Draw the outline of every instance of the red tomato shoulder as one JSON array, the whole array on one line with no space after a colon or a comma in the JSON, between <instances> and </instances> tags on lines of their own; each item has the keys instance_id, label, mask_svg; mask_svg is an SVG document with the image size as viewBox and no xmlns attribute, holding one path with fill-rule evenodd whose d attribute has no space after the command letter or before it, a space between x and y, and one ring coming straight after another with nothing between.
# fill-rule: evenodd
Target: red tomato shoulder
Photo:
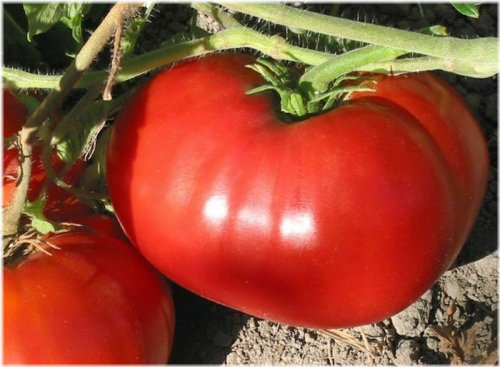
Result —
<instances>
[{"instance_id":1,"label":"red tomato shoulder","mask_svg":"<svg viewBox=\"0 0 500 367\"><path fill-rule=\"evenodd\" d=\"M140 255L122 241L112 237L82 232L74 232L50 237L49 242L60 249L49 249L52 256L41 253L35 253L15 268L3 268L4 331L3 346L4 364L162 364L167 362L171 350L174 324L174 310L170 292L164 283Z\"/></svg>"}]
</instances>

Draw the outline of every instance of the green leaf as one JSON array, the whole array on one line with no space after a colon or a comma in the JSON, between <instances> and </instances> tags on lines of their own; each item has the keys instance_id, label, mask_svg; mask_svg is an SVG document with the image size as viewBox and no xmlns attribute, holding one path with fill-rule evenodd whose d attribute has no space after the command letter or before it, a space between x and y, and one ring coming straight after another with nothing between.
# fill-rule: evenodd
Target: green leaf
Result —
<instances>
[{"instance_id":1,"label":"green leaf","mask_svg":"<svg viewBox=\"0 0 500 367\"><path fill-rule=\"evenodd\" d=\"M81 150L83 155L91 156L95 148L97 137L104 127L107 118L110 112L113 107L114 101L106 101L100 100L95 102L93 106L89 109L80 117L80 121L87 127L84 132L85 133L83 143Z\"/></svg>"},{"instance_id":2,"label":"green leaf","mask_svg":"<svg viewBox=\"0 0 500 367\"><path fill-rule=\"evenodd\" d=\"M142 18L143 17L139 17L131 21L126 33L121 41L121 46L124 58L133 54L137 40L143 28L146 23L146 19Z\"/></svg>"},{"instance_id":3,"label":"green leaf","mask_svg":"<svg viewBox=\"0 0 500 367\"><path fill-rule=\"evenodd\" d=\"M100 100L95 102L79 117L77 121L71 121L71 125L67 128L61 136L55 136L56 150L60 158L66 162L74 162L78 157L91 151L95 142L96 137L102 129L109 113L113 106L114 101L104 101Z\"/></svg>"},{"instance_id":4,"label":"green leaf","mask_svg":"<svg viewBox=\"0 0 500 367\"><path fill-rule=\"evenodd\" d=\"M32 3L30 4L24 4L23 7L28 20L28 40L32 42L32 37L38 34L44 33L50 29L53 25L57 23L64 14L64 4L53 3L43 4L36 4Z\"/></svg>"},{"instance_id":5,"label":"green leaf","mask_svg":"<svg viewBox=\"0 0 500 367\"><path fill-rule=\"evenodd\" d=\"M40 52L35 48L36 44L33 42L28 42L25 31L18 24L10 13L7 7L4 7L3 19L4 29L4 64L11 64L16 61L23 65L36 65L41 61Z\"/></svg>"},{"instance_id":6,"label":"green leaf","mask_svg":"<svg viewBox=\"0 0 500 367\"><path fill-rule=\"evenodd\" d=\"M91 4L71 3L67 3L65 6L65 15L61 17L61 21L71 29L73 37L76 42L81 45L83 42L83 36L81 24L84 17L86 13L90 10Z\"/></svg>"},{"instance_id":7,"label":"green leaf","mask_svg":"<svg viewBox=\"0 0 500 367\"><path fill-rule=\"evenodd\" d=\"M44 33L53 27L56 23L61 22L71 29L74 40L80 45L83 41L83 36L81 27L81 23L85 14L88 12L92 4L86 4L69 2L67 3L55 3L39 4L31 3L22 5L28 20L28 41L32 41L33 36Z\"/></svg>"},{"instance_id":8,"label":"green leaf","mask_svg":"<svg viewBox=\"0 0 500 367\"><path fill-rule=\"evenodd\" d=\"M149 17L154 6L153 2L148 7L143 15L135 17L129 24L125 33L122 38L121 42L121 46L124 58L133 54L137 40L143 29Z\"/></svg>"},{"instance_id":9,"label":"green leaf","mask_svg":"<svg viewBox=\"0 0 500 367\"><path fill-rule=\"evenodd\" d=\"M55 222L48 220L43 213L43 210L45 205L46 199L45 195L41 195L39 198L32 202L26 202L24 209L24 213L31 217L32 225L39 233L46 234L50 232L54 232L59 229L60 226Z\"/></svg>"},{"instance_id":10,"label":"green leaf","mask_svg":"<svg viewBox=\"0 0 500 367\"><path fill-rule=\"evenodd\" d=\"M83 43L83 36L81 27L81 23L83 18L83 14L81 14L71 18L66 17L62 17L61 20L64 24L68 26L72 31L72 35L74 40L79 44Z\"/></svg>"},{"instance_id":11,"label":"green leaf","mask_svg":"<svg viewBox=\"0 0 500 367\"><path fill-rule=\"evenodd\" d=\"M463 15L474 18L478 18L479 16L479 9L477 5L476 4L468 3L451 3L451 4L457 11Z\"/></svg>"},{"instance_id":12,"label":"green leaf","mask_svg":"<svg viewBox=\"0 0 500 367\"><path fill-rule=\"evenodd\" d=\"M99 192L104 192L107 190L106 173L106 168L107 148L109 139L111 132L111 128L105 128L99 135L96 144L94 153L88 162L85 170L78 183L87 190ZM100 203L106 206L107 199L102 199Z\"/></svg>"}]
</instances>

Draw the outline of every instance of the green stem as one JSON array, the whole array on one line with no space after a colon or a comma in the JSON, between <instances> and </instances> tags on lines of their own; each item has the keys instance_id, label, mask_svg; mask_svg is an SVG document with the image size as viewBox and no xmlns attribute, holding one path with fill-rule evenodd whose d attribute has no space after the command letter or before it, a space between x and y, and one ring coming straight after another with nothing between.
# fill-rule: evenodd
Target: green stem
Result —
<instances>
[{"instance_id":1,"label":"green stem","mask_svg":"<svg viewBox=\"0 0 500 367\"><path fill-rule=\"evenodd\" d=\"M23 126L19 134L19 139L20 145L19 152L20 164L18 180L19 181L11 203L8 207L3 209L3 244L5 250L12 238L18 231L19 221L27 197L32 167L32 153L33 147L30 141L32 135L37 129L33 127Z\"/></svg>"},{"instance_id":2,"label":"green stem","mask_svg":"<svg viewBox=\"0 0 500 367\"><path fill-rule=\"evenodd\" d=\"M238 27L225 30L211 36L191 41L165 46L161 48L124 61L120 71L116 77L116 82L121 83L173 62L222 50L241 48L252 48L276 59L294 61L316 66L332 58L331 54L290 45L280 36L266 36L256 31L243 27ZM23 71L10 68L3 68L3 78L18 88L40 88L49 89L54 88L59 84L60 76L45 76L33 74ZM75 86L79 88L88 88L103 82L107 75L106 71L87 72Z\"/></svg>"},{"instance_id":3,"label":"green stem","mask_svg":"<svg viewBox=\"0 0 500 367\"><path fill-rule=\"evenodd\" d=\"M25 71L18 69L7 67L3 67L2 72L3 80L10 85L14 89L27 89L31 88L36 89L55 89L59 84L60 78L61 80L61 75L52 75L36 74Z\"/></svg>"},{"instance_id":4,"label":"green stem","mask_svg":"<svg viewBox=\"0 0 500 367\"><path fill-rule=\"evenodd\" d=\"M115 82L120 83L139 76L152 70L183 59L222 50L241 48L253 48L276 59L295 61L311 65L318 65L333 58L330 54L290 45L280 36L268 36L244 27L235 27L220 32L214 35L191 41L166 46L156 50L130 59L124 62ZM408 40L408 47L392 47L397 44L391 39L384 39L385 46L375 52L374 55L385 47L395 54L415 51L425 53L427 49L410 47L413 44L419 46L422 40L437 45L458 43L470 50L462 55L465 59L439 58L424 59L420 58L405 62L403 71L412 71L441 69L472 77L488 77L497 73L497 49L496 38L464 40L447 37L436 37L403 31L316 14L292 9L302 15L305 13L307 19L319 16L323 23L310 28L324 29L324 23L348 22L348 27L342 30L345 36L351 36L349 27L353 25L354 30L361 28L382 30L386 32L405 35L417 38L418 42ZM60 84L61 76L38 75L10 68L4 68L3 72L4 80L19 88L35 88L54 89ZM362 66L366 52L370 54L371 50L362 48L335 59L347 65L332 63L323 67L327 69L332 68L331 74L357 70L366 70L367 66ZM88 88L103 82L107 75L106 71L86 72L75 87ZM224 4L231 8L272 9L276 7L289 9L280 5L266 4L255 5L247 4ZM382 54L381 59L376 61L368 57L365 61L374 67L383 68L386 73L391 70L384 65L391 66L386 60ZM317 69L305 78L319 79L313 74L322 75ZM285 23L295 25L295 19L291 16ZM471 62L469 58L480 58ZM359 65L354 69L351 63ZM370 37L362 39L368 42ZM484 57L485 51L490 57ZM482 43L486 47L479 47Z\"/></svg>"},{"instance_id":5,"label":"green stem","mask_svg":"<svg viewBox=\"0 0 500 367\"><path fill-rule=\"evenodd\" d=\"M356 71L361 71L380 72L385 73L389 71L396 73L418 72L436 70L441 70L468 77L483 78L488 77L481 73L476 74L474 69L469 62L462 62L459 60L450 60L439 58L424 56L420 57L408 58L389 61L383 61L371 63L358 67Z\"/></svg>"},{"instance_id":6,"label":"green stem","mask_svg":"<svg viewBox=\"0 0 500 367\"><path fill-rule=\"evenodd\" d=\"M282 37L276 36L266 36L256 31L243 27L239 27L229 29L219 32L214 35L191 41L167 46L152 52L137 57L124 64L121 72L117 78L117 81L124 81L156 68L182 59L214 52L216 51L240 48L251 48L261 52L277 60L285 60L316 65L325 61L332 57L330 54L294 46L287 43Z\"/></svg>"},{"instance_id":7,"label":"green stem","mask_svg":"<svg viewBox=\"0 0 500 367\"><path fill-rule=\"evenodd\" d=\"M403 30L329 16L302 10L281 4L265 3L254 4L240 2L242 3L221 3L224 7L247 14L288 27L297 28L362 42L450 60L467 62L474 75L491 76L498 73L498 39L493 37L470 39L462 39L451 37L436 37Z\"/></svg>"},{"instance_id":8,"label":"green stem","mask_svg":"<svg viewBox=\"0 0 500 367\"><path fill-rule=\"evenodd\" d=\"M342 54L312 68L303 74L300 80L301 86L307 90L321 92L325 91L331 81L342 75L352 71L357 70L364 65L380 61L393 60L406 52L404 51L378 46L370 45Z\"/></svg>"}]
</instances>

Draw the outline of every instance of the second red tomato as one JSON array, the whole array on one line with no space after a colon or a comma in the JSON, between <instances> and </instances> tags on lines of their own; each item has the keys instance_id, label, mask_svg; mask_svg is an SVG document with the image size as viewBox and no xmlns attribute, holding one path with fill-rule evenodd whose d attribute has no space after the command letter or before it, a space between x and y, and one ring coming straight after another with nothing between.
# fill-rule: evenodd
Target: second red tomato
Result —
<instances>
[{"instance_id":1,"label":"second red tomato","mask_svg":"<svg viewBox=\"0 0 500 367\"><path fill-rule=\"evenodd\" d=\"M84 232L72 232L50 237L46 240L58 248L48 248L50 255L40 252L31 255L15 267L5 267L3 271L3 325L4 329L3 348L4 364L163 364L167 362L172 347L174 326L174 309L170 292L159 276L134 249L115 237Z\"/></svg>"}]
</instances>

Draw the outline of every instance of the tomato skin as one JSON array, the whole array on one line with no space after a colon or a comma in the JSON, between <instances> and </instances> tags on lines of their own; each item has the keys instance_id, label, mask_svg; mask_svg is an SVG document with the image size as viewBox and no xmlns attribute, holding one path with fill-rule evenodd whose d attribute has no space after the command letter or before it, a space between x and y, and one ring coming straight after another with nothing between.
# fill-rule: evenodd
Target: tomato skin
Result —
<instances>
[{"instance_id":1,"label":"tomato skin","mask_svg":"<svg viewBox=\"0 0 500 367\"><path fill-rule=\"evenodd\" d=\"M50 184L47 190L47 199L44 211L45 216L49 219L56 221L65 220L72 217L90 213L91 209L69 194L68 192L54 184ZM7 207L11 204L16 190L17 180L19 173L19 150L14 147L3 150L3 207ZM22 127L27 118L27 109L9 92L4 89L4 138L9 137L18 132ZM28 193L28 201L35 201L40 193L47 176L43 164L41 147L35 146L33 150L32 163L32 171ZM85 167L84 161L80 159L76 161L64 177L65 182L72 185L78 181L82 174ZM51 163L57 173L64 167L64 163L54 151L51 157Z\"/></svg>"},{"instance_id":2,"label":"tomato skin","mask_svg":"<svg viewBox=\"0 0 500 367\"><path fill-rule=\"evenodd\" d=\"M452 263L462 247L486 187L487 159L484 139L476 133L462 147L469 162L476 161L477 169L462 165L462 176L469 177L469 185L459 181L460 168L452 165L442 141L425 128L426 113L413 115L409 106L399 106L396 100L368 99L360 95L337 109L296 124L282 123L274 112L267 94L246 96L244 92L263 83L260 77L243 65L254 62L251 58L239 55L221 54L182 64L157 76L144 87L121 113L113 129L108 150L108 184L115 211L127 235L151 263L175 282L209 299L260 317L292 325L322 328L347 327L377 322L404 309L425 292ZM422 111L440 109L434 94L446 99L448 107L467 109L455 93L447 93L430 82L428 103L421 102ZM469 112L463 123L453 125L445 111L440 111L449 128L479 130ZM411 92L423 75L408 76L402 93ZM396 83L399 77L387 77L383 83ZM471 155L470 146L480 147L479 152Z\"/></svg>"},{"instance_id":3,"label":"tomato skin","mask_svg":"<svg viewBox=\"0 0 500 367\"><path fill-rule=\"evenodd\" d=\"M456 184L460 192L460 201L459 208L456 214L461 230L461 235L458 242L465 242L474 224L482 202L488 178L488 168L489 162L487 146L482 132L473 115L456 91L443 81L429 72L421 74L394 78L376 76L377 86L375 92L356 93L350 98L375 101L379 103L394 103L405 109L418 120L436 141L452 172Z\"/></svg>"},{"instance_id":4,"label":"tomato skin","mask_svg":"<svg viewBox=\"0 0 500 367\"><path fill-rule=\"evenodd\" d=\"M121 240L105 235L72 232L52 237L48 241L61 249L50 249L52 257L40 252L31 256L15 268L3 268L4 286L4 364L155 364L166 363L171 351L174 323L174 310L170 291L146 261L133 249Z\"/></svg>"},{"instance_id":5,"label":"tomato skin","mask_svg":"<svg viewBox=\"0 0 500 367\"><path fill-rule=\"evenodd\" d=\"M80 225L83 227L78 227L72 226L68 229L75 229L82 231L89 231L93 233L97 233L109 235L123 240L128 242L128 240L122 229L119 224L114 217L108 215L102 214L92 214L71 218L70 223Z\"/></svg>"}]
</instances>

